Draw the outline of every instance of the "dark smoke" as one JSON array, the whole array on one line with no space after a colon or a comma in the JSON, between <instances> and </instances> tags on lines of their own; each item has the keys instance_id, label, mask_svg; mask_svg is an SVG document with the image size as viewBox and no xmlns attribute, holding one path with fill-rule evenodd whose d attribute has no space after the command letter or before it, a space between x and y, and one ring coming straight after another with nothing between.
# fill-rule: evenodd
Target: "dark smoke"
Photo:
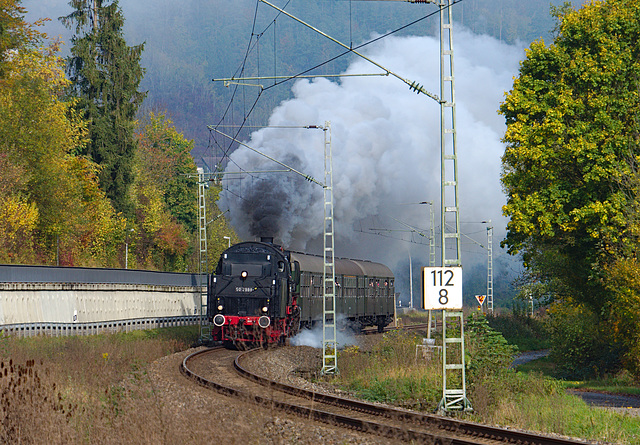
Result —
<instances>
[{"instance_id":1,"label":"dark smoke","mask_svg":"<svg viewBox=\"0 0 640 445\"><path fill-rule=\"evenodd\" d=\"M282 201L287 197L281 183L275 181L265 180L259 180L250 191L250 193L243 202L241 208L244 214L248 217L249 228L251 233L254 237L267 236L280 236L280 220L283 216Z\"/></svg>"},{"instance_id":2,"label":"dark smoke","mask_svg":"<svg viewBox=\"0 0 640 445\"><path fill-rule=\"evenodd\" d=\"M300 211L295 204L301 194L313 194L313 186L301 176L293 172L285 173L280 172L261 174L262 177L251 180L251 185L247 187L241 206L241 211L246 217L246 223L251 236L257 238L268 236L281 240L285 232L289 230L290 223L294 218L298 218ZM281 159L283 163L299 171L303 170L302 163L299 157L292 153L289 153ZM281 167L263 163L259 170L267 170Z\"/></svg>"},{"instance_id":3,"label":"dark smoke","mask_svg":"<svg viewBox=\"0 0 640 445\"><path fill-rule=\"evenodd\" d=\"M321 130L289 129L294 126L322 125L330 121L333 158L333 185L336 255L380 261L392 267L400 260L406 261L411 246L397 239L422 238L397 221L425 230L429 228L429 206L407 204L432 201L437 214L440 208L440 108L437 102L425 96L412 93L404 83L387 77L347 77L336 82L325 79L299 80L292 87L293 98L275 108L269 120L271 126L252 133L249 145L319 180L323 179L323 136ZM456 84L460 222L473 224L460 229L482 238L487 230L475 222L493 220L495 242L503 237L505 222L501 210L505 198L500 185L500 158L503 153L504 118L496 113L504 94L512 84L522 52L521 48L507 45L489 37L475 35L461 27L456 30ZM229 208L233 226L243 239L264 235L255 231L276 225L278 230L271 233L281 244L295 250L321 253L323 246L323 189L294 174L273 173L257 177L247 176L227 182L229 188L220 194L220 209ZM439 93L439 39L431 37L386 38L367 50L368 56L435 93ZM282 169L278 165L247 149L240 148L232 154L227 173L237 171L239 166L248 171ZM355 58L346 73L372 73L371 63ZM419 257L429 255L426 245L417 245L412 253L416 264L423 264ZM469 246L464 245L463 263L467 264ZM259 209L277 205L266 213ZM244 204L238 197L251 200Z\"/></svg>"}]
</instances>

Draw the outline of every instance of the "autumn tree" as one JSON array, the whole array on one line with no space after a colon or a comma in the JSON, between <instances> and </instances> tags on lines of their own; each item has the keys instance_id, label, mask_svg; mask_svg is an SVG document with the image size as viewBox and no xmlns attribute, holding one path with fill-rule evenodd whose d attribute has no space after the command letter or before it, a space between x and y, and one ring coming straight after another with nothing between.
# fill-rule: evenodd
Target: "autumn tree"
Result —
<instances>
[{"instance_id":1,"label":"autumn tree","mask_svg":"<svg viewBox=\"0 0 640 445\"><path fill-rule=\"evenodd\" d=\"M78 99L76 107L89 122L89 142L82 151L100 166L99 177L101 186L117 210L126 214L132 214L131 204L127 201L129 187L133 181L132 164L135 148L134 130L136 113L146 94L138 90L144 71L139 64L144 44L128 47L123 36L124 17L117 0L71 0L69 4L75 11L60 20L75 33L72 41L71 54L67 62L67 72L72 83L69 89L69 95Z\"/></svg>"},{"instance_id":2,"label":"autumn tree","mask_svg":"<svg viewBox=\"0 0 640 445\"><path fill-rule=\"evenodd\" d=\"M56 43L46 44L45 36L24 21L15 25L29 37L17 46L11 56L5 60L5 75L0 92L0 261L15 263L55 263L57 253L59 263L67 265L108 265L109 251L114 249L120 222L109 202L98 187L97 166L89 160L75 153L86 143L86 123L74 108L75 102L64 99L64 93L69 83L65 76L62 59L58 56Z\"/></svg>"},{"instance_id":3,"label":"autumn tree","mask_svg":"<svg viewBox=\"0 0 640 445\"><path fill-rule=\"evenodd\" d=\"M21 6L22 0L0 0L0 79L4 78L6 74L6 66L13 55L18 49L28 43L37 34L30 25L24 22L23 17L26 12L25 8Z\"/></svg>"},{"instance_id":4,"label":"autumn tree","mask_svg":"<svg viewBox=\"0 0 640 445\"><path fill-rule=\"evenodd\" d=\"M197 175L196 166L190 152L193 146L193 141L187 140L182 133L178 132L173 123L165 114L151 112L142 118L137 133L137 148L134 158L133 170L135 179L132 188L132 201L135 205L136 211L137 239L135 249L138 261L150 267L172 270L184 271L187 263L187 258L197 226Z\"/></svg>"},{"instance_id":5,"label":"autumn tree","mask_svg":"<svg viewBox=\"0 0 640 445\"><path fill-rule=\"evenodd\" d=\"M193 146L193 140L188 140L175 127L173 121L162 112L150 112L141 119L140 127L136 136L139 148L137 155L146 171L137 173L138 177L144 175L148 181L162 191L164 201L172 215L177 221L185 226L189 232L195 232L197 228L197 195L196 166L191 153Z\"/></svg>"},{"instance_id":6,"label":"autumn tree","mask_svg":"<svg viewBox=\"0 0 640 445\"><path fill-rule=\"evenodd\" d=\"M228 209L222 210L218 207L219 195L222 190L220 183L211 182L209 188L205 190L205 194L206 210L208 214L207 237L208 259L208 265L210 273L214 270L223 251L229 247L229 244L233 245L242 241L237 234L227 218L228 216Z\"/></svg>"},{"instance_id":7,"label":"autumn tree","mask_svg":"<svg viewBox=\"0 0 640 445\"><path fill-rule=\"evenodd\" d=\"M554 293L557 302L588 312L598 320L593 329L602 329L602 323L611 323L611 313L618 301L607 283L610 268L631 252L630 246L637 240L630 229L626 212L636 196L627 184L634 173L631 161L638 162L638 146L640 99L640 5L636 0L590 2L577 12L566 7L555 10L558 20L557 36L549 47L541 41L532 42L512 87L500 109L508 126L503 140L508 144L503 157L502 183L507 196L504 214L510 218L507 236L503 242L512 254L521 253L532 277L543 283L555 283L549 290ZM609 355L621 346L612 335L609 339Z\"/></svg>"}]
</instances>

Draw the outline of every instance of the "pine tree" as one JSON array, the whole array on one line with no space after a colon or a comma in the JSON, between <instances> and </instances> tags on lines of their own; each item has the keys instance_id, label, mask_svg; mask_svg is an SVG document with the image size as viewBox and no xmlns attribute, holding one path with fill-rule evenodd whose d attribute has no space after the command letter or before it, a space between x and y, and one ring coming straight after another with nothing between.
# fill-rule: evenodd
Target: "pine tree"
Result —
<instances>
[{"instance_id":1,"label":"pine tree","mask_svg":"<svg viewBox=\"0 0 640 445\"><path fill-rule=\"evenodd\" d=\"M144 43L133 47L127 46L123 33L124 17L117 0L71 0L69 4L75 11L60 20L70 29L75 29L70 56L67 61L67 73L72 83L68 95L78 98L78 108L90 122L90 141L81 154L87 155L101 167L100 177L101 186L117 210L128 216L132 213L128 190L133 181L132 164L135 148L134 130L136 113L146 94L138 90L144 71L140 64Z\"/></svg>"}]
</instances>

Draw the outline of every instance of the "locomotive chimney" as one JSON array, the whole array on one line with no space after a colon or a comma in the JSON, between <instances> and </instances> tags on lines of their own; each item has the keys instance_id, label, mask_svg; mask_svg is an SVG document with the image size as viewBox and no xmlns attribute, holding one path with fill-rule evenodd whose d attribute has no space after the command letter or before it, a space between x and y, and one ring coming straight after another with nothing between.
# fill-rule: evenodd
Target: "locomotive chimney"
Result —
<instances>
[{"instance_id":1,"label":"locomotive chimney","mask_svg":"<svg viewBox=\"0 0 640 445\"><path fill-rule=\"evenodd\" d=\"M274 237L261 237L260 240L261 242L269 244L273 244Z\"/></svg>"}]
</instances>

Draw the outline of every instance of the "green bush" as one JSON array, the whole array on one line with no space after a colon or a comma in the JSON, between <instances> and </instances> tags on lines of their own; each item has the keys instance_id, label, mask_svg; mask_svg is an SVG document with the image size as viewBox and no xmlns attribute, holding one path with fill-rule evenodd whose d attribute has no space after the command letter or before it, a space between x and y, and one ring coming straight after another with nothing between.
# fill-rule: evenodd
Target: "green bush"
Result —
<instances>
[{"instance_id":1,"label":"green bush","mask_svg":"<svg viewBox=\"0 0 640 445\"><path fill-rule=\"evenodd\" d=\"M492 328L500 332L505 339L511 344L517 345L520 351L538 350L550 348L549 331L547 326L542 319L528 316L522 312L514 311L513 313L506 315L487 316L487 321Z\"/></svg>"},{"instance_id":2,"label":"green bush","mask_svg":"<svg viewBox=\"0 0 640 445\"><path fill-rule=\"evenodd\" d=\"M467 341L466 352L469 358L466 360L467 374L467 379L472 381L485 375L494 373L500 370L506 370L512 362L515 355L518 351L518 347L514 345L510 345L500 332L493 329L489 324L486 317L483 314L473 313L467 319Z\"/></svg>"},{"instance_id":3,"label":"green bush","mask_svg":"<svg viewBox=\"0 0 640 445\"><path fill-rule=\"evenodd\" d=\"M551 307L548 323L551 335L552 349L551 358L557 365L558 377L570 379L585 379L602 376L606 374L615 374L620 368L620 349L615 343L610 341L609 328L602 325L598 317L590 309L583 305L575 306L565 303L556 303Z\"/></svg>"}]
</instances>

